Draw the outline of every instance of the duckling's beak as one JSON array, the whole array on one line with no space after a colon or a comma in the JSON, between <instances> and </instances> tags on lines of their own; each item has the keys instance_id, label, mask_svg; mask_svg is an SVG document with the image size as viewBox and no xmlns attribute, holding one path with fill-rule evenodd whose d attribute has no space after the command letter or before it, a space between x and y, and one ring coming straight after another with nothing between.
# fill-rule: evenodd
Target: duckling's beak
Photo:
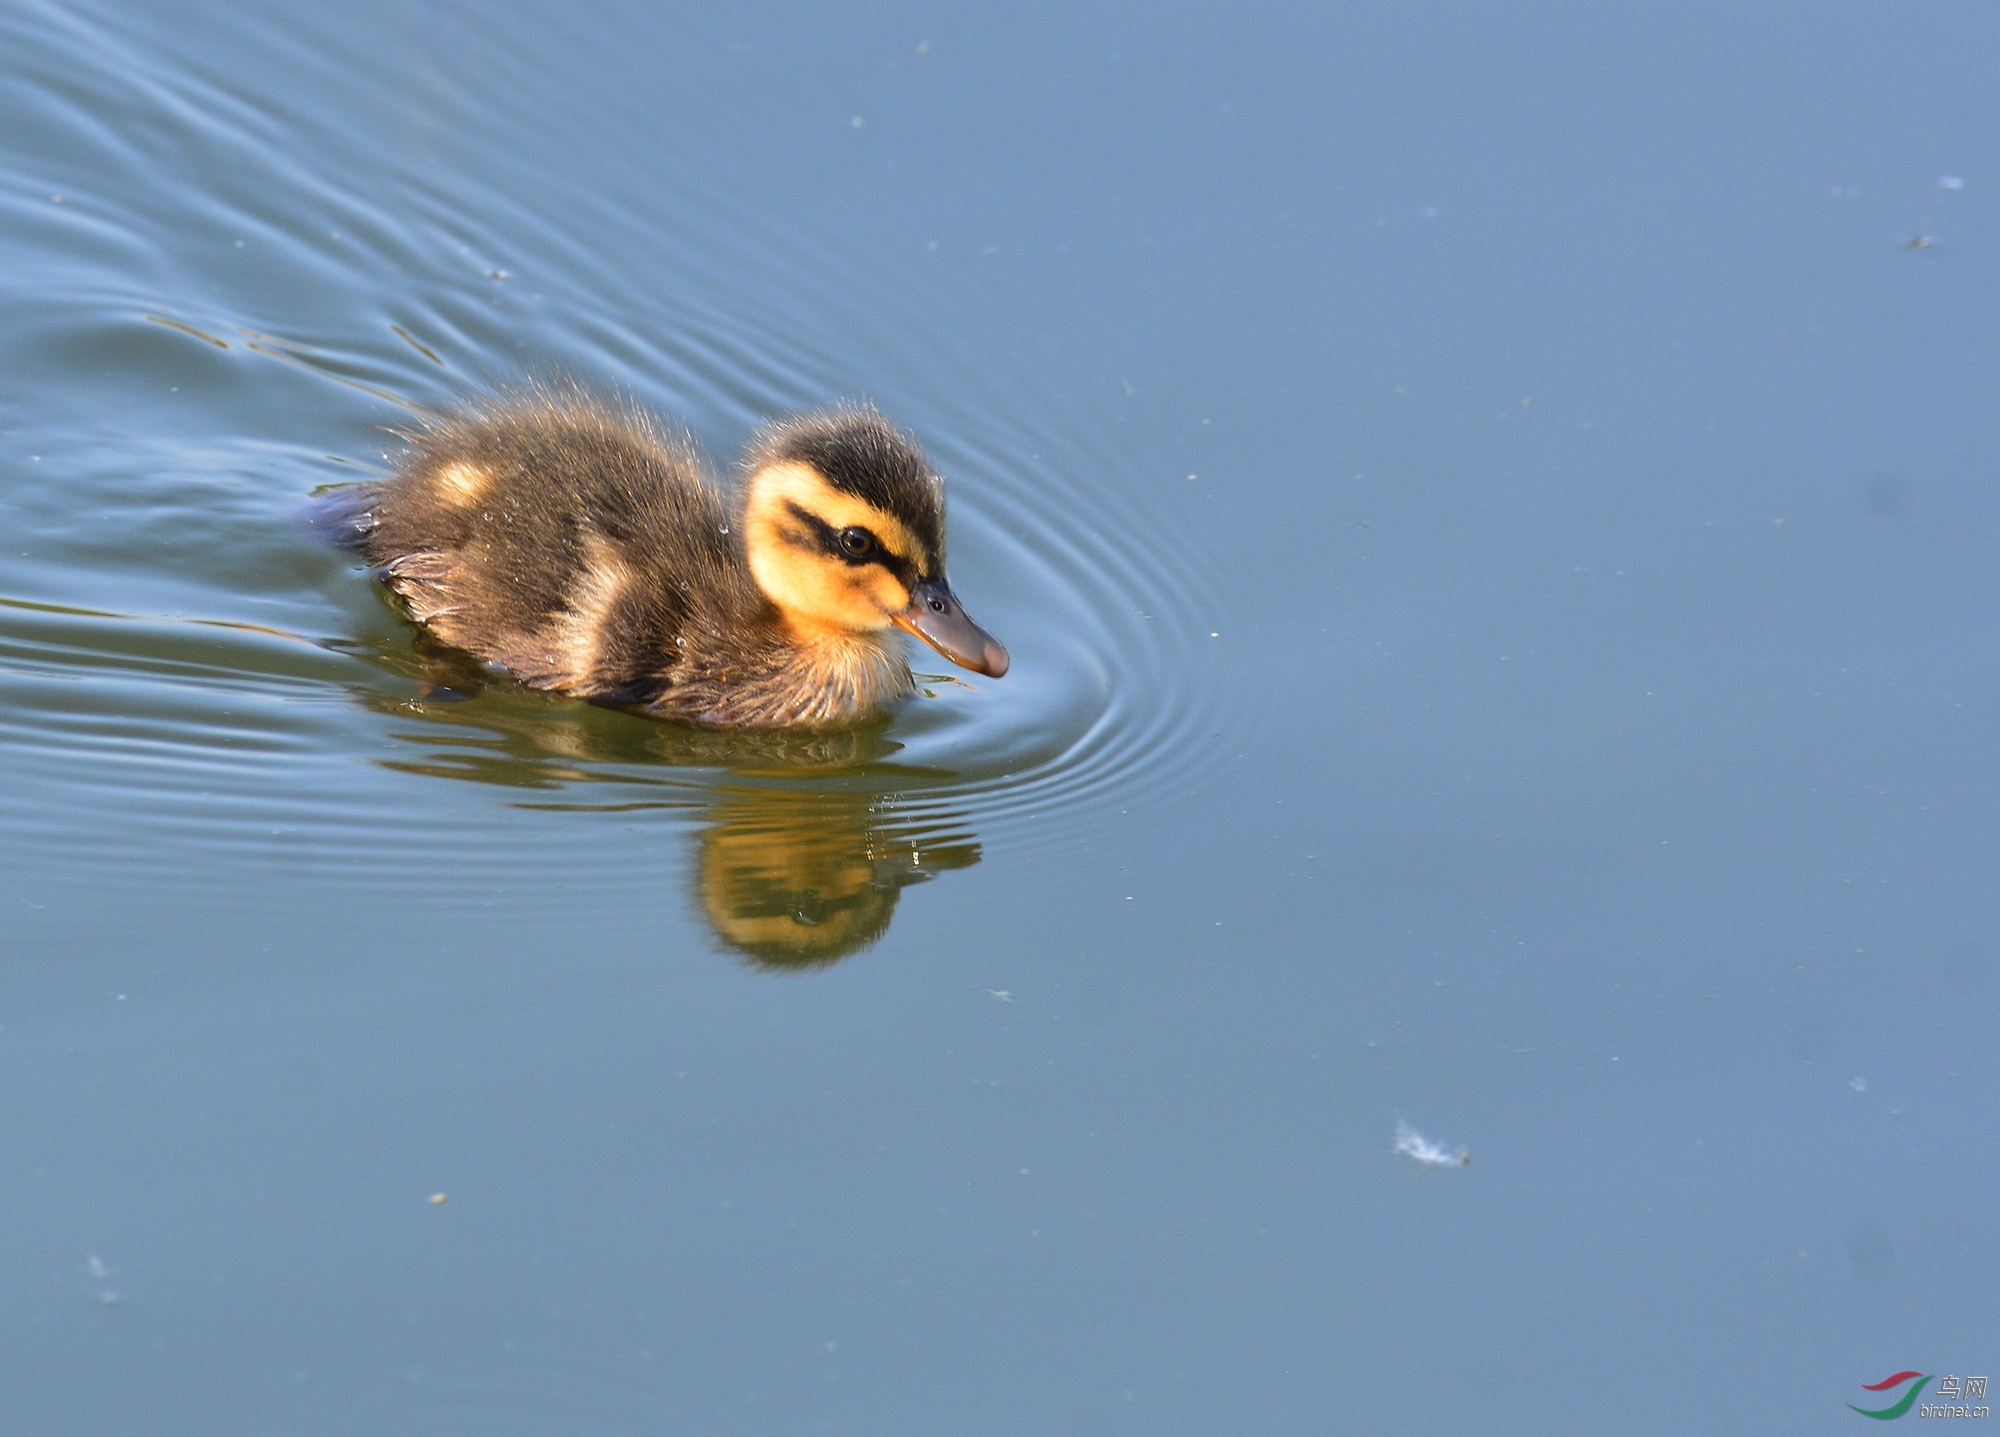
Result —
<instances>
[{"instance_id":1,"label":"duckling's beak","mask_svg":"<svg viewBox=\"0 0 2000 1437\"><path fill-rule=\"evenodd\" d=\"M1010 666L1007 649L967 615L943 578L919 582L912 590L909 607L890 616L896 625L923 640L954 663L993 678L1004 676Z\"/></svg>"}]
</instances>

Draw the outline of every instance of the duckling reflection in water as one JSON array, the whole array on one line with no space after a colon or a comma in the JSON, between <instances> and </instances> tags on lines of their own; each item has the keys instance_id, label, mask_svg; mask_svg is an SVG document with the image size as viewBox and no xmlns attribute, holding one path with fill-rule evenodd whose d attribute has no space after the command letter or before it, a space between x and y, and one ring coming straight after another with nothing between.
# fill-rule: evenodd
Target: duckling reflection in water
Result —
<instances>
[{"instance_id":1,"label":"duckling reflection in water","mask_svg":"<svg viewBox=\"0 0 2000 1437\"><path fill-rule=\"evenodd\" d=\"M425 683L431 697L414 701L368 687L356 695L385 714L424 722L427 731L399 730L396 737L423 743L428 751L379 761L399 771L494 785L518 791L565 790L581 784L614 791L608 800L535 800L526 806L570 811L691 813L699 823L689 891L694 906L722 943L765 969L799 970L825 966L869 947L888 931L904 887L980 862L982 849L960 813L930 809L916 816L878 789L880 768L898 749L880 724L829 731L781 729L734 733L633 721L625 715L482 686L476 666L462 654L425 654L407 659L409 676ZM692 771L720 768L732 776L714 785Z\"/></svg>"},{"instance_id":2,"label":"duckling reflection in water","mask_svg":"<svg viewBox=\"0 0 2000 1437\"><path fill-rule=\"evenodd\" d=\"M350 498L350 541L375 562L412 617L443 641L530 686L712 728L841 727L884 712L915 692L911 671L890 630L899 626L962 667L996 678L1008 670L1008 651L964 612L946 579L944 485L914 441L869 408L843 408L770 425L751 441L733 501L707 479L698 453L646 416L567 388L522 390L433 421L407 437L412 449L395 476Z\"/></svg>"},{"instance_id":3,"label":"duckling reflection in water","mask_svg":"<svg viewBox=\"0 0 2000 1437\"><path fill-rule=\"evenodd\" d=\"M824 966L872 945L890 926L902 889L947 869L970 867L981 859L978 844L961 829L889 819L866 794L744 789L725 794L710 811L701 836L698 881L702 907L719 937L763 967L793 969Z\"/></svg>"}]
</instances>

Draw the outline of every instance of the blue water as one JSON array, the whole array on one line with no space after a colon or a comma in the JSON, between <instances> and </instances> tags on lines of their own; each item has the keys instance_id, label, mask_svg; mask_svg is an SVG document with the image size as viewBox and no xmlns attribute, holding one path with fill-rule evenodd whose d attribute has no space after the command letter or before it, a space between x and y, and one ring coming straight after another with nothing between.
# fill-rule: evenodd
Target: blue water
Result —
<instances>
[{"instance_id":1,"label":"blue water","mask_svg":"<svg viewBox=\"0 0 2000 1437\"><path fill-rule=\"evenodd\" d=\"M1976 6L1684 10L951 7L165 6L15 0L0 24L0 1113L0 1409L7 1431L66 1433L1093 1433L1837 1431L1891 1372L1983 1374L1992 1360L2000 754L2000 491L1993 421L2000 304L2000 21ZM851 741L722 742L504 685L440 695L418 638L359 565L299 523L312 494L384 472L411 417L514 379L566 374L656 409L726 456L767 416L864 396L921 437L951 484L953 585L1015 657L1004 681L945 686ZM1400 1122L1471 1162L1431 1167L1391 1151Z\"/></svg>"}]
</instances>

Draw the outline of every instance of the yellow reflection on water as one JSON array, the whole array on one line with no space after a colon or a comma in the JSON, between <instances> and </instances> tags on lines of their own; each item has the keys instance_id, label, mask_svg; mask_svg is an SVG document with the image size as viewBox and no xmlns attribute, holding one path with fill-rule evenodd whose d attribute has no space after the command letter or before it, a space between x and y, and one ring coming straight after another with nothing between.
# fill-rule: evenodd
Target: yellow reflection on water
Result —
<instances>
[{"instance_id":1,"label":"yellow reflection on water","mask_svg":"<svg viewBox=\"0 0 2000 1437\"><path fill-rule=\"evenodd\" d=\"M879 799L863 793L770 788L723 789L705 815L699 841L698 886L704 913L717 936L761 965L774 968L820 967L872 945L890 926L902 889L949 869L968 867L980 861L980 846L956 815L927 814L919 821L899 817Z\"/></svg>"},{"instance_id":2,"label":"yellow reflection on water","mask_svg":"<svg viewBox=\"0 0 2000 1437\"><path fill-rule=\"evenodd\" d=\"M904 887L979 862L982 850L963 813L907 789L909 782L951 777L901 768L891 761L899 747L882 724L831 733L721 733L687 728L536 693L466 684L461 689L427 686L416 699L360 688L356 696L387 715L413 721L392 731L415 751L378 761L397 771L531 790L595 790L524 805L537 808L611 814L666 808L687 814L694 822L693 904L719 940L760 967L782 971L823 967L869 947L888 931Z\"/></svg>"}]
</instances>

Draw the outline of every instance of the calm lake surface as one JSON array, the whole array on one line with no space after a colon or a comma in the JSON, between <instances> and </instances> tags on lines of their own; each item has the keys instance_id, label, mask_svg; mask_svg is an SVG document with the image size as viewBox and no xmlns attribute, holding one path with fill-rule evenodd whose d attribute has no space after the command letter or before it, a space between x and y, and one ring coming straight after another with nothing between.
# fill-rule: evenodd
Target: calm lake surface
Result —
<instances>
[{"instance_id":1,"label":"calm lake surface","mask_svg":"<svg viewBox=\"0 0 2000 1437\"><path fill-rule=\"evenodd\" d=\"M0 1427L57 1434L1205 1433L1851 1431L1889 1373L1980 1374L1995 1364L2000 844L2000 18L1978 5L1698 7L1644 18L1586 7L800 6L5 2L0 27ZM1004 682L939 683L890 724L833 739L719 740L495 683L454 689L360 564L306 529L310 497L387 471L400 427L496 384L566 374L669 415L724 464L766 416L864 397L919 434L951 484L953 584L1015 659ZM1463 1167L1395 1153L1399 1124L1422 1134Z\"/></svg>"}]
</instances>

